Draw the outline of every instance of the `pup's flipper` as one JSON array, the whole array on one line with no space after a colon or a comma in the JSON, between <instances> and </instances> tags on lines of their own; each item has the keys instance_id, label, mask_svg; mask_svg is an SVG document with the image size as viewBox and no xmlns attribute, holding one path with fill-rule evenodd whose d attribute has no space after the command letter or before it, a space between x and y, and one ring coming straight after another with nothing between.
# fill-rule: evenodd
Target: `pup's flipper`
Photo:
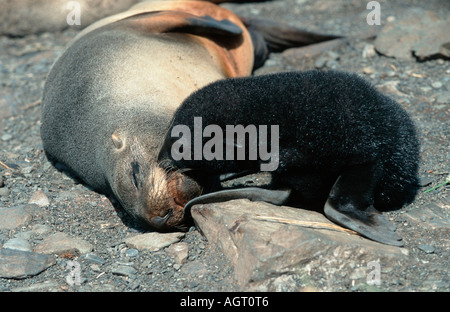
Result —
<instances>
[{"instance_id":1,"label":"pup's flipper","mask_svg":"<svg viewBox=\"0 0 450 312\"><path fill-rule=\"evenodd\" d=\"M389 220L374 208L365 210L372 222L367 224L350 213L347 214L341 211L328 201L326 202L324 211L327 218L336 223L349 229L353 230L370 239L381 243L401 247L405 245L402 239L395 231L395 228Z\"/></svg>"},{"instance_id":2,"label":"pup's flipper","mask_svg":"<svg viewBox=\"0 0 450 312\"><path fill-rule=\"evenodd\" d=\"M288 48L299 47L322 42L334 39L341 38L341 36L321 34L307 31L285 24L262 19L254 18L240 17L250 33L254 45L255 55L254 69L255 69L263 65L270 52L280 52Z\"/></svg>"},{"instance_id":3,"label":"pup's flipper","mask_svg":"<svg viewBox=\"0 0 450 312\"><path fill-rule=\"evenodd\" d=\"M270 203L276 205L280 205L284 204L287 200L290 194L290 190L271 190L254 187L246 187L248 188L231 189L227 190L223 190L203 195L195 198L191 200L185 205L184 210L185 215L190 214L190 210L193 205L200 204L204 204L228 201L235 199L241 199L245 198L254 201L262 201Z\"/></svg>"},{"instance_id":4,"label":"pup's flipper","mask_svg":"<svg viewBox=\"0 0 450 312\"><path fill-rule=\"evenodd\" d=\"M372 206L372 201L373 176L369 170L358 168L359 169L346 171L338 178L331 191L324 208L324 212L325 216L335 223L353 230L370 239L381 243L400 247L404 245L402 239L395 231L395 226L383 215Z\"/></svg>"}]
</instances>

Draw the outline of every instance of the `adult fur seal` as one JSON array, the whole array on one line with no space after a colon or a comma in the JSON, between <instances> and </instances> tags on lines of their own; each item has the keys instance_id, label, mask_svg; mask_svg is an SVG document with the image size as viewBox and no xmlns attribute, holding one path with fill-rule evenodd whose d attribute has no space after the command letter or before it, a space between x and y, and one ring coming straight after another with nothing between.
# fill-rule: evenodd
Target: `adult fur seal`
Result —
<instances>
[{"instance_id":1,"label":"adult fur seal","mask_svg":"<svg viewBox=\"0 0 450 312\"><path fill-rule=\"evenodd\" d=\"M143 2L127 11L101 20L87 28L74 39L52 67L45 85L42 103L41 134L45 151L53 159L64 164L89 185L98 191L114 195L129 214L138 219L161 230L179 228L183 223L183 206L187 201L203 192L203 186L198 184L199 176L195 180L178 172L168 172L157 165L157 155L173 113L188 95L209 83L224 78L250 75L256 63L261 63L269 48L264 37L277 38L286 47L328 40L336 37L317 35L295 29L285 33L282 27L259 30L256 22L251 33L235 14L214 4L202 1L165 1L160 2Z\"/></svg>"},{"instance_id":2,"label":"adult fur seal","mask_svg":"<svg viewBox=\"0 0 450 312\"><path fill-rule=\"evenodd\" d=\"M228 125L278 125L278 165L272 172L273 188L288 187L291 191L290 201L300 203L317 203L324 208L324 213L329 219L378 242L399 246L403 243L390 222L378 210L394 209L412 201L418 188L417 176L419 157L419 145L414 125L408 115L395 101L375 90L371 85L355 74L336 72L307 71L275 74L246 78L228 79L211 84L199 90L186 99L174 115L173 121L159 156L160 161L164 160L173 167L200 170L215 175L242 171L257 172L265 161L259 159L249 160L249 149L244 160L226 160L224 154L209 160L195 158L192 142L184 139L185 132L176 133L179 125L192 132L196 131L194 117L201 117L202 126L215 125L226 131ZM213 150L222 144L233 151L237 141L228 142L228 135L223 134L223 142L210 146L218 131L203 136L201 146ZM190 152L180 159L175 153L186 148ZM273 140L267 140L268 150L275 148ZM196 204L203 202L200 197L193 200ZM211 202L213 194L209 194L206 201ZM250 146L251 136L246 142Z\"/></svg>"}]
</instances>

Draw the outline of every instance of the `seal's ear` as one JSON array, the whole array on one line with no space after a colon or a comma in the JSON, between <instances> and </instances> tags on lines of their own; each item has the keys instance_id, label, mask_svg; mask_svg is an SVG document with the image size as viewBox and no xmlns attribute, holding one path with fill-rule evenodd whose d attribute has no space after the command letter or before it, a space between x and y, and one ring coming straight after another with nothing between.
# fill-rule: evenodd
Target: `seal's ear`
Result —
<instances>
[{"instance_id":1,"label":"seal's ear","mask_svg":"<svg viewBox=\"0 0 450 312\"><path fill-rule=\"evenodd\" d=\"M175 11L158 11L156 12L152 12L137 14L119 21L116 23L122 23L123 25L145 33L160 33L175 32L188 33L198 35L210 35L233 36L239 36L244 32L240 27L228 20L217 20L207 15L205 16L196 16L188 13Z\"/></svg>"},{"instance_id":2,"label":"seal's ear","mask_svg":"<svg viewBox=\"0 0 450 312\"><path fill-rule=\"evenodd\" d=\"M123 141L117 133L113 133L111 137L112 140L114 145L116 148L117 149L121 149L123 146Z\"/></svg>"}]
</instances>

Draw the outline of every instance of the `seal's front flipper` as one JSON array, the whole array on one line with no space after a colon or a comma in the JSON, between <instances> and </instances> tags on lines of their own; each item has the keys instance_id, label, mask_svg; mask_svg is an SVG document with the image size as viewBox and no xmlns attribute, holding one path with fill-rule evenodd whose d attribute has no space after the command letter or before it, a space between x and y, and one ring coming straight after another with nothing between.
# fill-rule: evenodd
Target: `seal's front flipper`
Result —
<instances>
[{"instance_id":1,"label":"seal's front flipper","mask_svg":"<svg viewBox=\"0 0 450 312\"><path fill-rule=\"evenodd\" d=\"M202 36L206 35L223 36L238 36L242 35L243 31L239 26L226 19L222 20L215 19L207 15L203 16L198 16L179 11L158 11L152 12L142 13L128 17L115 23L122 23L126 26L144 33L167 33L171 32L188 33Z\"/></svg>"},{"instance_id":2,"label":"seal's front flipper","mask_svg":"<svg viewBox=\"0 0 450 312\"><path fill-rule=\"evenodd\" d=\"M262 19L252 18L240 17L250 33L255 51L255 62L254 69L255 69L263 65L270 52L280 52L288 48L299 47L322 42L334 39L341 38L341 36L320 34L306 31L289 25Z\"/></svg>"},{"instance_id":3,"label":"seal's front flipper","mask_svg":"<svg viewBox=\"0 0 450 312\"><path fill-rule=\"evenodd\" d=\"M245 198L254 201L262 201L270 203L276 205L280 205L284 204L287 200L290 194L290 190L271 190L254 187L248 187L246 188L232 189L215 192L203 195L195 198L191 200L185 205L184 210L184 214L189 214L191 206L198 204L204 204L228 201L235 199L241 199Z\"/></svg>"},{"instance_id":4,"label":"seal's front flipper","mask_svg":"<svg viewBox=\"0 0 450 312\"><path fill-rule=\"evenodd\" d=\"M403 246L404 244L401 237L395 231L395 226L383 215L373 207L373 180L374 176L370 168L360 167L344 172L337 180L332 188L328 199L324 208L324 213L331 221L355 231L368 238L381 243L397 246Z\"/></svg>"}]
</instances>

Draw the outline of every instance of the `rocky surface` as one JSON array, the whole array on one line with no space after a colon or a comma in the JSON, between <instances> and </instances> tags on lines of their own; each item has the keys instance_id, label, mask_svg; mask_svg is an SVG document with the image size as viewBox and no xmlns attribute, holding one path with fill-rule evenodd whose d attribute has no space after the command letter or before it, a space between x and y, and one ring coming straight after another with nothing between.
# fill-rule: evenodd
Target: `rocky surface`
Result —
<instances>
[{"instance_id":1,"label":"rocky surface","mask_svg":"<svg viewBox=\"0 0 450 312\"><path fill-rule=\"evenodd\" d=\"M375 44L377 51L388 56L398 58L410 58L415 57L419 60L424 60L439 57L444 57L450 60L450 34L447 29L450 29L450 21L447 16L440 17L439 12L427 11L417 8L410 8L397 17L392 17L388 23L384 26L382 31L378 35Z\"/></svg>"},{"instance_id":2,"label":"rocky surface","mask_svg":"<svg viewBox=\"0 0 450 312\"><path fill-rule=\"evenodd\" d=\"M296 49L274 54L256 74L313 68L346 70L359 73L385 93L397 100L410 114L417 125L422 145L420 174L423 187L414 202L400 210L387 213L406 243L404 249L384 246L338 230L318 228L318 224L330 224L320 213L250 202L244 200L193 208L210 214L207 218L196 217L197 226L182 235L176 234L144 233L125 213L114 200L93 191L48 161L43 150L39 134L40 100L45 79L51 65L77 31L70 28L60 32L33 34L22 37L0 36L0 215L0 291L235 291L239 290L316 291L449 291L449 171L449 123L450 63L441 57L418 63L414 58L393 58L380 54L372 33L380 33L386 25L400 19L406 8L435 12L438 16L449 16L447 0L415 1L381 1L381 26L369 26L366 22L366 1L279 0L267 2L223 5L242 15L264 17L285 22L312 30L347 35L348 39L331 44L326 48ZM260 177L252 176L237 182L252 185L260 183ZM159 247L147 247L160 239ZM305 222L317 222L306 228ZM134 240L142 240L144 245L138 245Z\"/></svg>"},{"instance_id":3,"label":"rocky surface","mask_svg":"<svg viewBox=\"0 0 450 312\"><path fill-rule=\"evenodd\" d=\"M139 0L79 0L75 1L59 0L17 0L11 1L7 0L2 2L2 9L0 12L0 35L18 36L22 36L50 31L60 31L69 27L82 28L103 17L117 13L127 9Z\"/></svg>"},{"instance_id":4,"label":"rocky surface","mask_svg":"<svg viewBox=\"0 0 450 312\"><path fill-rule=\"evenodd\" d=\"M192 209L192 216L199 229L211 243L217 244L234 265L236 281L241 288L256 291L300 291L304 289L318 289L318 285L324 283L322 271L329 275L339 272L340 277L348 277L346 284L333 286L345 289L350 285L354 287L365 287L367 280L366 266L373 261L381 263L385 272L391 270L400 263L406 263L408 253L406 249L379 244L363 238L353 232L337 226L326 219L321 213L288 207L277 207L267 203L253 203L247 200L236 200L225 203L196 206ZM362 274L355 276L355 271L361 271Z\"/></svg>"}]
</instances>

